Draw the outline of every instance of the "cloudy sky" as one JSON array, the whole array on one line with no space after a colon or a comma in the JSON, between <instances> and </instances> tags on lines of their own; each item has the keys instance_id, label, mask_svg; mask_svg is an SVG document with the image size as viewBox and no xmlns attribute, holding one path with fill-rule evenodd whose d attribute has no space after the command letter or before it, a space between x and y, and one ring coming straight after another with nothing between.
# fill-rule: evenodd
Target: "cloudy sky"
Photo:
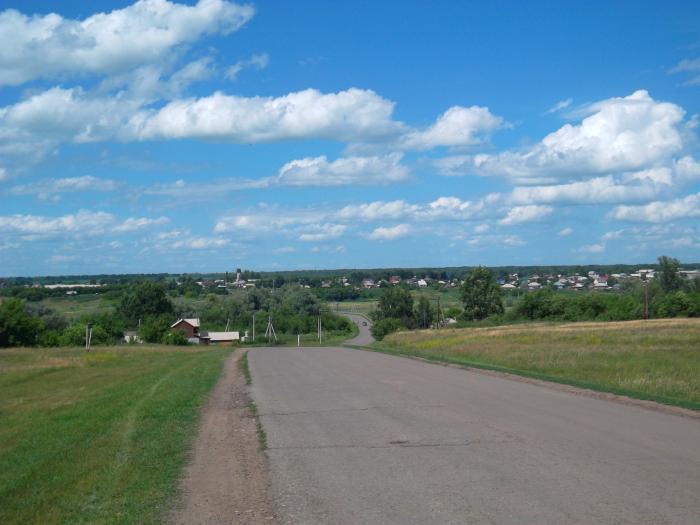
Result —
<instances>
[{"instance_id":1,"label":"cloudy sky","mask_svg":"<svg viewBox=\"0 0 700 525\"><path fill-rule=\"evenodd\" d=\"M688 262L700 262L700 13L695 2L385 2L269 1L241 4L224 1L104 1L0 2L0 275L149 272L224 271L240 266L262 270L348 267L646 262L664 253Z\"/></svg>"}]
</instances>

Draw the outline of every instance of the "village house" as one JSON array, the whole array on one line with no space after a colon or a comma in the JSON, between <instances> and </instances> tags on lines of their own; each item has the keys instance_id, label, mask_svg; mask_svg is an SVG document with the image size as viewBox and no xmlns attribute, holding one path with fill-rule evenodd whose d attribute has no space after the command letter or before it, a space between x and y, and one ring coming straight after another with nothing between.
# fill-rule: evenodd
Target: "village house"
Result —
<instances>
[{"instance_id":1,"label":"village house","mask_svg":"<svg viewBox=\"0 0 700 525\"><path fill-rule=\"evenodd\" d=\"M199 318L187 318L180 319L171 325L171 331L175 332L177 331L187 338L189 343L198 344L229 345L240 340L240 334L236 331L212 332L204 332L200 331L200 322Z\"/></svg>"},{"instance_id":2,"label":"village house","mask_svg":"<svg viewBox=\"0 0 700 525\"><path fill-rule=\"evenodd\" d=\"M188 340L197 339L196 343L199 342L200 321L199 318L186 318L184 319L180 319L171 325L171 332L180 331Z\"/></svg>"},{"instance_id":3,"label":"village house","mask_svg":"<svg viewBox=\"0 0 700 525\"><path fill-rule=\"evenodd\" d=\"M225 346L231 345L235 342L240 341L240 334L236 331L230 331L226 332L202 332L197 339L200 344L218 345Z\"/></svg>"}]
</instances>

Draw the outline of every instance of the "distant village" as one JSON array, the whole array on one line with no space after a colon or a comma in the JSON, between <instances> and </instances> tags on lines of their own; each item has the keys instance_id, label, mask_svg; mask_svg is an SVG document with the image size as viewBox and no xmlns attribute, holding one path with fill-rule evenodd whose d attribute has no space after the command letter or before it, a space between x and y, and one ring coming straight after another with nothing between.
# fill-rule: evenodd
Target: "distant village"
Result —
<instances>
[{"instance_id":1,"label":"distant village","mask_svg":"<svg viewBox=\"0 0 700 525\"><path fill-rule=\"evenodd\" d=\"M456 277L449 277L443 273L442 277L435 277L435 272L431 275L415 275L408 277L397 275L391 275L384 278L358 277L361 272L354 272L350 275L330 278L316 278L302 277L294 279L277 276L271 278L252 277L248 275L260 275L253 272L243 272L239 269L231 276L227 273L223 279L210 279L202 278L194 281L189 275L184 278L175 277L170 282L172 287L179 288L188 285L194 285L203 291L216 291L223 294L235 289L272 288L288 284L294 284L307 289L319 288L323 289L342 288L358 291L377 289L400 285L419 289L428 288L438 289L445 288L457 288L464 282ZM650 281L656 278L656 270L652 268L640 268L630 273L620 273L600 274L592 270L585 273L556 274L552 273L535 273L527 274L515 273L503 274L496 279L503 291L534 291L548 287L558 290L583 291L618 291L626 281ZM34 283L21 285L27 288L41 288L53 291L65 290L65 295L77 295L101 288L115 283L103 282L89 283L56 283L46 284ZM681 269L678 274L689 280L700 279L700 269ZM0 289L7 283L0 279Z\"/></svg>"}]
</instances>

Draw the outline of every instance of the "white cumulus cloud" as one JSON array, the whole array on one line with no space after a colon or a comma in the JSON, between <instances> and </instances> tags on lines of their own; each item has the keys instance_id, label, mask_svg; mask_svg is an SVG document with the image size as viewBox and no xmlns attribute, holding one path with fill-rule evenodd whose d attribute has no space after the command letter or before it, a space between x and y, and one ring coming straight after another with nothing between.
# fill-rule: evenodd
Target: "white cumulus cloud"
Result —
<instances>
[{"instance_id":1,"label":"white cumulus cloud","mask_svg":"<svg viewBox=\"0 0 700 525\"><path fill-rule=\"evenodd\" d=\"M615 207L609 214L609 218L626 221L659 223L679 219L700 217L700 193L696 193L678 199L667 201L655 201L645 205L623 205Z\"/></svg>"},{"instance_id":2,"label":"white cumulus cloud","mask_svg":"<svg viewBox=\"0 0 700 525\"><path fill-rule=\"evenodd\" d=\"M223 0L200 0L194 6L162 0L140 0L128 6L105 13L98 13L82 20L67 19L55 14L28 16L12 9L0 12L0 85L17 85L41 77L56 77L79 74L116 74L144 64L161 62L180 47L194 42L207 34L228 34L239 29L255 14L251 5L239 5Z\"/></svg>"},{"instance_id":3,"label":"white cumulus cloud","mask_svg":"<svg viewBox=\"0 0 700 525\"><path fill-rule=\"evenodd\" d=\"M391 154L381 157L343 157L329 162L326 156L294 160L287 163L279 170L278 177L272 183L281 185L296 186L333 186L359 184L385 184L402 181L408 179L409 169L400 163L402 154Z\"/></svg>"},{"instance_id":4,"label":"white cumulus cloud","mask_svg":"<svg viewBox=\"0 0 700 525\"><path fill-rule=\"evenodd\" d=\"M130 218L120 221L112 213L82 210L74 214L68 214L57 217L51 217L23 214L0 216L0 232L4 232L32 237L50 237L66 235L90 236L111 233L126 233L168 223L168 219L164 217L154 219L146 218Z\"/></svg>"},{"instance_id":5,"label":"white cumulus cloud","mask_svg":"<svg viewBox=\"0 0 700 525\"><path fill-rule=\"evenodd\" d=\"M372 240L394 240L409 235L411 232L411 227L407 224L400 224L390 227L377 227L369 234L368 238Z\"/></svg>"},{"instance_id":6,"label":"white cumulus cloud","mask_svg":"<svg viewBox=\"0 0 700 525\"><path fill-rule=\"evenodd\" d=\"M352 88L345 91L324 94L312 88L278 97L239 97L218 92L205 97L172 101L159 110L143 111L133 116L129 124L128 134L137 140L194 138L223 140L235 142L267 142L283 140L316 138L348 141L382 137L397 132L403 126L391 119L394 104L370 90Z\"/></svg>"},{"instance_id":7,"label":"white cumulus cloud","mask_svg":"<svg viewBox=\"0 0 700 525\"><path fill-rule=\"evenodd\" d=\"M338 238L343 235L347 227L345 225L339 224L326 223L326 224L317 225L309 231L303 233L299 236L299 240L305 242L319 242Z\"/></svg>"},{"instance_id":8,"label":"white cumulus cloud","mask_svg":"<svg viewBox=\"0 0 700 525\"><path fill-rule=\"evenodd\" d=\"M13 186L10 190L11 193L18 195L37 195L40 199L45 199L54 194L63 193L89 191L107 192L115 190L119 185L116 181L109 179L102 179L91 176L81 176L79 177L53 178L41 180L31 183Z\"/></svg>"},{"instance_id":9,"label":"white cumulus cloud","mask_svg":"<svg viewBox=\"0 0 700 525\"><path fill-rule=\"evenodd\" d=\"M558 232L558 236L563 237L565 237L570 235L575 231L570 227L566 227L564 228Z\"/></svg>"},{"instance_id":10,"label":"white cumulus cloud","mask_svg":"<svg viewBox=\"0 0 700 525\"><path fill-rule=\"evenodd\" d=\"M380 219L396 219L413 213L419 209L419 206L410 204L402 200L397 200L393 201L376 201L369 203L354 205L347 205L340 210L337 215L338 219L348 220L357 219L370 221Z\"/></svg>"},{"instance_id":11,"label":"white cumulus cloud","mask_svg":"<svg viewBox=\"0 0 700 525\"><path fill-rule=\"evenodd\" d=\"M453 147L460 146L471 146L482 143L495 131L508 125L503 118L492 114L488 108L477 106L466 107L458 106L453 106L439 116L433 125L422 131L413 131L403 138L406 149L426 150L441 146Z\"/></svg>"},{"instance_id":12,"label":"white cumulus cloud","mask_svg":"<svg viewBox=\"0 0 700 525\"><path fill-rule=\"evenodd\" d=\"M685 111L674 103L656 101L645 90L639 90L628 96L607 99L591 105L587 108L588 115L578 124L567 124L547 136L534 146L520 150L512 150L497 154L465 155L441 159L436 165L445 175L472 174L508 177L520 184L532 184L555 183L572 179L582 179L632 171L637 171L668 164L688 145L688 126L684 121Z\"/></svg>"},{"instance_id":13,"label":"white cumulus cloud","mask_svg":"<svg viewBox=\"0 0 700 525\"><path fill-rule=\"evenodd\" d=\"M528 205L524 206L516 206L510 209L505 217L499 221L500 224L505 225L512 225L535 221L547 216L553 212L553 208L549 206L533 205Z\"/></svg>"}]
</instances>

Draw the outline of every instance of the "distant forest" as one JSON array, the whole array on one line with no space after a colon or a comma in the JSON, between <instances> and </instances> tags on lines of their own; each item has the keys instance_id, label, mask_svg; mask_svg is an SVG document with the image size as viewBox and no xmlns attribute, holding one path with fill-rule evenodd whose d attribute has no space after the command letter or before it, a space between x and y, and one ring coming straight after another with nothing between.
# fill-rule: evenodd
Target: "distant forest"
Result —
<instances>
[{"instance_id":1,"label":"distant forest","mask_svg":"<svg viewBox=\"0 0 700 525\"><path fill-rule=\"evenodd\" d=\"M384 279L397 275L403 279L415 276L437 279L461 278L476 266L452 267L380 268L362 269L292 270L288 271L260 272L242 269L241 278L246 280L257 279L261 281L260 287L273 286L275 282L308 281L346 277L353 282L358 282L365 278L370 278L375 280ZM99 284L126 284L147 280L162 281L187 277L194 280L235 280L236 272L233 268L230 272L173 274L166 273L148 274L109 274L20 277L0 277L0 286L15 286L19 285L68 283ZM618 273L631 273L641 268L659 269L658 262L651 263L598 265L561 265L505 266L489 267L496 277L517 273L521 276L533 274L586 274L591 270L600 275ZM700 263L683 263L682 269L700 269Z\"/></svg>"}]
</instances>

